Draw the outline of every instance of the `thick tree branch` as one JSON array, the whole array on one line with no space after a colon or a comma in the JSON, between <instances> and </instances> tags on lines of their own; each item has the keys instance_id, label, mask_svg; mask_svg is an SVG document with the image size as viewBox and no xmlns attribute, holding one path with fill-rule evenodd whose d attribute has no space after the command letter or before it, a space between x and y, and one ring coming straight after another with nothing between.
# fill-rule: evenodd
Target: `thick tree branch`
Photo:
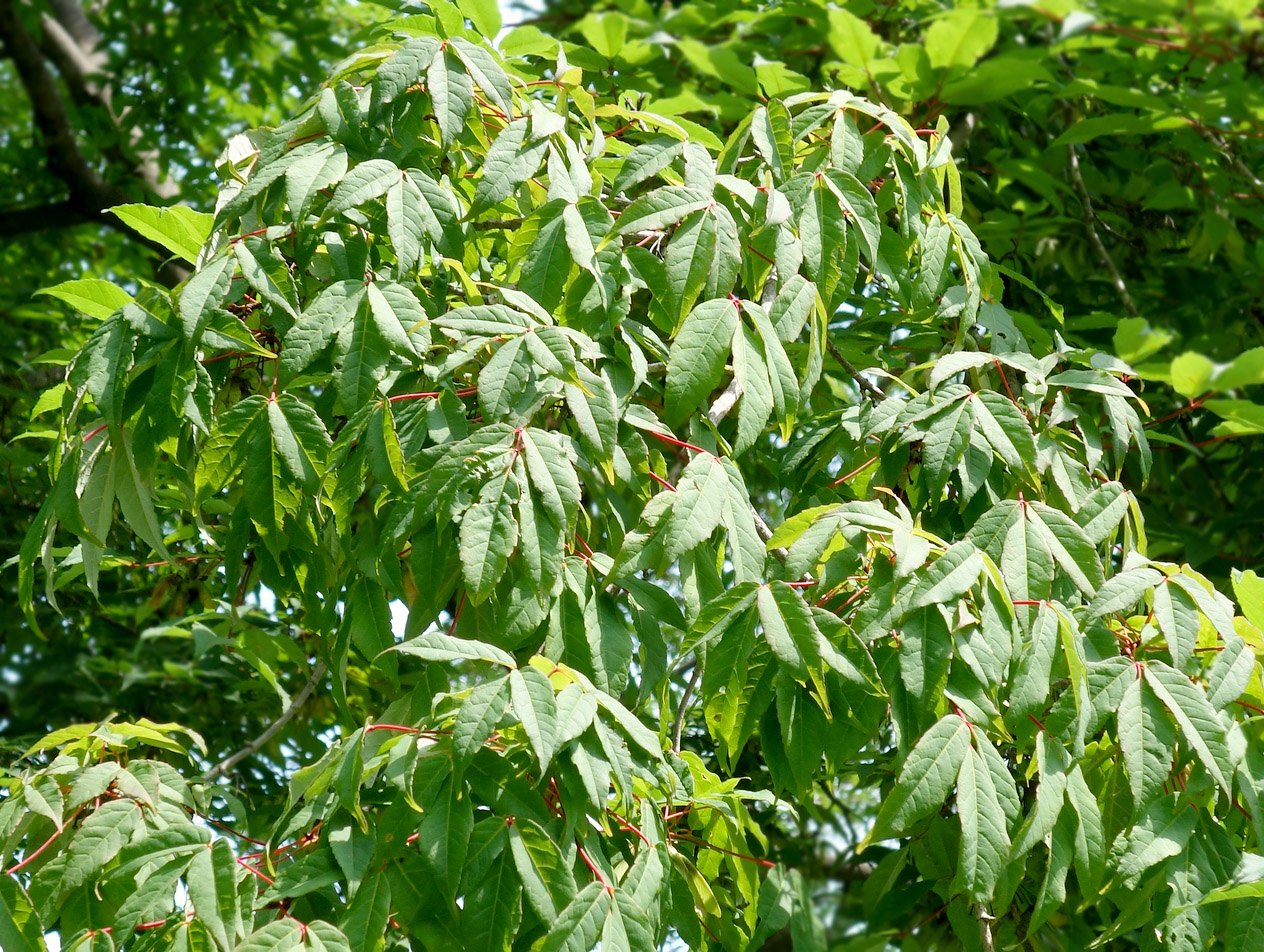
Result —
<instances>
[{"instance_id":1,"label":"thick tree branch","mask_svg":"<svg viewBox=\"0 0 1264 952\"><path fill-rule=\"evenodd\" d=\"M202 776L201 781L209 782L227 773L241 761L257 752L287 724L310 697L325 673L326 667L324 662L320 660L315 667L309 681L281 715L253 741L211 768Z\"/></svg>"},{"instance_id":2,"label":"thick tree branch","mask_svg":"<svg viewBox=\"0 0 1264 952\"><path fill-rule=\"evenodd\" d=\"M13 0L0 0L0 36L15 66L20 81L30 100L36 124L43 138L49 170L69 186L72 199L86 212L100 214L103 209L128 201L129 196L121 189L104 181L88 162L79 148L70 119L53 76L47 67L39 47L22 22Z\"/></svg>"},{"instance_id":3,"label":"thick tree branch","mask_svg":"<svg viewBox=\"0 0 1264 952\"><path fill-rule=\"evenodd\" d=\"M85 214L76 202L69 200L33 207L0 211L0 238L12 238L31 233L72 226L92 221L92 217Z\"/></svg>"},{"instance_id":4,"label":"thick tree branch","mask_svg":"<svg viewBox=\"0 0 1264 952\"><path fill-rule=\"evenodd\" d=\"M1138 312L1121 274L1096 229L1096 214L1080 171L1078 157L1073 145L1068 144L1066 148L1068 159L1068 172L1081 204L1083 222L1091 243L1108 272L1126 311L1131 316L1138 316Z\"/></svg>"},{"instance_id":5,"label":"thick tree branch","mask_svg":"<svg viewBox=\"0 0 1264 952\"><path fill-rule=\"evenodd\" d=\"M105 180L89 162L78 145L71 119L56 81L37 43L20 18L15 0L0 0L0 38L16 69L20 83L29 98L36 127L42 139L49 172L66 184L70 198L52 205L0 212L0 236L9 237L73 224L96 223L105 225L160 253L165 260L170 252L123 223L106 209L134 200L124 189ZM86 84L77 69L95 69L100 61L92 49L97 34L72 0L54 4L59 19L45 18L46 38L61 51L57 58L73 91L79 83L79 94L91 96L109 111L106 88ZM110 158L130 166L128 171L160 196L170 197L170 191L157 186L158 168L152 157L142 156L138 164L130 163L118 151ZM156 278L171 287L188 276L187 268L169 263L156 268ZM42 210L50 213L47 222L39 219Z\"/></svg>"}]
</instances>

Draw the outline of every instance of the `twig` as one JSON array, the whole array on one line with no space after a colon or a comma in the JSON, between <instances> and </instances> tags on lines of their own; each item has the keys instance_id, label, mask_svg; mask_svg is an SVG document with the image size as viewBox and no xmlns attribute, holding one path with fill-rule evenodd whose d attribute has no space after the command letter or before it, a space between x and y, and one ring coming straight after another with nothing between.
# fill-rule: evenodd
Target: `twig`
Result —
<instances>
[{"instance_id":1,"label":"twig","mask_svg":"<svg viewBox=\"0 0 1264 952\"><path fill-rule=\"evenodd\" d=\"M684 719L687 707L701 674L701 664L695 664L691 677L685 688L678 706L673 727L673 735L672 750L679 754Z\"/></svg>"},{"instance_id":2,"label":"twig","mask_svg":"<svg viewBox=\"0 0 1264 952\"><path fill-rule=\"evenodd\" d=\"M1222 137L1210 128L1198 124L1196 127L1200 135L1222 154L1230 163L1234 169L1246 179L1257 196L1264 198L1264 183L1232 150Z\"/></svg>"},{"instance_id":3,"label":"twig","mask_svg":"<svg viewBox=\"0 0 1264 952\"><path fill-rule=\"evenodd\" d=\"M995 952L995 947L991 924L995 920L993 916L981 902L976 908L976 916L979 924L981 945L983 952Z\"/></svg>"},{"instance_id":4,"label":"twig","mask_svg":"<svg viewBox=\"0 0 1264 952\"><path fill-rule=\"evenodd\" d=\"M763 542L767 543L773 537L773 532L752 503L750 508L756 531ZM784 565L788 558L788 551L784 548L778 547L771 550L771 554Z\"/></svg>"},{"instance_id":5,"label":"twig","mask_svg":"<svg viewBox=\"0 0 1264 952\"><path fill-rule=\"evenodd\" d=\"M313 671L311 678L282 714L253 741L208 770L201 778L203 782L210 782L225 774L241 761L257 752L291 720L301 706L309 699L327 669L323 661L319 661Z\"/></svg>"},{"instance_id":6,"label":"twig","mask_svg":"<svg viewBox=\"0 0 1264 952\"><path fill-rule=\"evenodd\" d=\"M716 398L707 414L708 419L713 426L718 426L730 413L742 394L742 388L735 375L721 394Z\"/></svg>"},{"instance_id":7,"label":"twig","mask_svg":"<svg viewBox=\"0 0 1264 952\"><path fill-rule=\"evenodd\" d=\"M517 229L522 223L523 219L495 219L493 220L485 220L475 221L473 224L474 229L478 231L503 229L510 230Z\"/></svg>"},{"instance_id":8,"label":"twig","mask_svg":"<svg viewBox=\"0 0 1264 952\"><path fill-rule=\"evenodd\" d=\"M845 357L835 343L827 337L826 346L829 353L843 368L846 373L854 380L863 394L876 404L884 400L884 394L863 377L859 370Z\"/></svg>"},{"instance_id":9,"label":"twig","mask_svg":"<svg viewBox=\"0 0 1264 952\"><path fill-rule=\"evenodd\" d=\"M1080 171L1078 158L1073 145L1066 145L1068 160L1068 171L1074 188L1080 200L1083 220L1089 238L1102 262L1106 268L1127 312L1131 316L1138 316L1138 312L1124 281L1108 250L1105 246L1095 226L1096 214Z\"/></svg>"}]
</instances>

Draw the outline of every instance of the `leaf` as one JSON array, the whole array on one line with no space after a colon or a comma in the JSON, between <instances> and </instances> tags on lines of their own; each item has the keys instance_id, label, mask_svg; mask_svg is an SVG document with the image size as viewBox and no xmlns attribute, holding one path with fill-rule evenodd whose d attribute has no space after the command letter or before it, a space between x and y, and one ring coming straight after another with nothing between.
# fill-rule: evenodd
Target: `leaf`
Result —
<instances>
[{"instance_id":1,"label":"leaf","mask_svg":"<svg viewBox=\"0 0 1264 952\"><path fill-rule=\"evenodd\" d=\"M344 146L335 142L321 143L314 151L294 161L285 171L287 203L296 222L304 220L308 208L313 200L321 191L332 187L342 180L348 170L348 156Z\"/></svg>"},{"instance_id":2,"label":"leaf","mask_svg":"<svg viewBox=\"0 0 1264 952\"><path fill-rule=\"evenodd\" d=\"M788 113L782 104L773 99L768 106L757 107L751 120L750 128L753 142L770 169L774 180L779 183L784 181L793 162L793 147Z\"/></svg>"},{"instance_id":3,"label":"leaf","mask_svg":"<svg viewBox=\"0 0 1264 952\"><path fill-rule=\"evenodd\" d=\"M564 909L575 897L577 889L571 869L564 859L559 849L542 827L530 819L521 818L509 830L510 850L527 899L543 922L550 923L556 920L560 910Z\"/></svg>"},{"instance_id":4,"label":"leaf","mask_svg":"<svg viewBox=\"0 0 1264 952\"><path fill-rule=\"evenodd\" d=\"M379 333L395 353L415 358L419 357L418 342L422 351L428 349L430 338L428 324L424 310L412 291L402 285L391 282L372 283L367 286L367 300Z\"/></svg>"},{"instance_id":5,"label":"leaf","mask_svg":"<svg viewBox=\"0 0 1264 952\"><path fill-rule=\"evenodd\" d=\"M265 300L279 308L293 319L297 319L298 294L288 264L274 247L257 238L248 238L236 243L233 247L244 280Z\"/></svg>"},{"instance_id":6,"label":"leaf","mask_svg":"<svg viewBox=\"0 0 1264 952\"><path fill-rule=\"evenodd\" d=\"M44 930L31 902L22 886L11 875L0 876L0 945L8 952L46 952L47 947L44 940Z\"/></svg>"},{"instance_id":7,"label":"leaf","mask_svg":"<svg viewBox=\"0 0 1264 952\"><path fill-rule=\"evenodd\" d=\"M988 763L972 748L963 759L957 777L957 809L961 824L960 854L956 881L975 902L990 901L1008 857L1009 841L1005 816Z\"/></svg>"},{"instance_id":8,"label":"leaf","mask_svg":"<svg viewBox=\"0 0 1264 952\"><path fill-rule=\"evenodd\" d=\"M302 943L301 925L294 919L286 918L272 921L256 930L235 948L235 952L283 952L300 947Z\"/></svg>"},{"instance_id":9,"label":"leaf","mask_svg":"<svg viewBox=\"0 0 1264 952\"><path fill-rule=\"evenodd\" d=\"M427 69L426 84L440 130L440 144L445 147L449 146L464 128L466 119L473 104L473 84L460 59L444 45L432 59Z\"/></svg>"},{"instance_id":10,"label":"leaf","mask_svg":"<svg viewBox=\"0 0 1264 952\"><path fill-rule=\"evenodd\" d=\"M849 220L860 233L869 261L876 262L881 235L880 220L876 202L865 185L849 173L840 169L829 169L825 175L825 181L848 213Z\"/></svg>"},{"instance_id":11,"label":"leaf","mask_svg":"<svg viewBox=\"0 0 1264 952\"><path fill-rule=\"evenodd\" d=\"M981 555L969 541L962 541L951 546L928 567L915 575L915 583L908 591L905 609L909 611L935 604L947 604L958 598L974 585L983 569L984 562Z\"/></svg>"},{"instance_id":12,"label":"leaf","mask_svg":"<svg viewBox=\"0 0 1264 952\"><path fill-rule=\"evenodd\" d=\"M1021 509L1024 518L1029 523L1028 530L1080 590L1091 596L1102 582L1103 574L1100 559L1095 548L1082 529L1066 515L1041 503L1024 503Z\"/></svg>"},{"instance_id":13,"label":"leaf","mask_svg":"<svg viewBox=\"0 0 1264 952\"><path fill-rule=\"evenodd\" d=\"M201 270L191 277L179 295L178 311L185 336L194 346L199 342L203 329L227 293L237 265L237 259L230 255L220 255L213 259Z\"/></svg>"},{"instance_id":14,"label":"leaf","mask_svg":"<svg viewBox=\"0 0 1264 952\"><path fill-rule=\"evenodd\" d=\"M494 421L504 420L511 416L511 412L526 389L530 378L533 365L530 352L525 346L524 334L509 339L500 345L479 374L479 404L486 419Z\"/></svg>"},{"instance_id":15,"label":"leaf","mask_svg":"<svg viewBox=\"0 0 1264 952\"><path fill-rule=\"evenodd\" d=\"M470 76L494 106L507 116L513 112L513 98L509 81L500 65L491 53L461 37L450 37L449 46L462 61ZM466 15L473 19L477 28L490 40L499 32L500 15L498 5L492 0L465 0ZM493 23L497 24L495 29L486 28Z\"/></svg>"},{"instance_id":16,"label":"leaf","mask_svg":"<svg viewBox=\"0 0 1264 952\"><path fill-rule=\"evenodd\" d=\"M735 302L725 298L701 302L687 315L672 344L667 362L666 407L666 421L670 427L677 425L685 418L701 409L708 395L721 381L739 319L739 309Z\"/></svg>"},{"instance_id":17,"label":"leaf","mask_svg":"<svg viewBox=\"0 0 1264 952\"><path fill-rule=\"evenodd\" d=\"M923 464L928 481L932 487L938 489L946 485L952 472L962 460L975 425L974 401L967 399L954 400L944 411L934 417L923 441Z\"/></svg>"},{"instance_id":18,"label":"leaf","mask_svg":"<svg viewBox=\"0 0 1264 952\"><path fill-rule=\"evenodd\" d=\"M521 668L510 671L510 687L514 710L521 722L537 758L541 771L545 770L557 748L558 718L554 689L548 679L534 667Z\"/></svg>"},{"instance_id":19,"label":"leaf","mask_svg":"<svg viewBox=\"0 0 1264 952\"><path fill-rule=\"evenodd\" d=\"M512 669L516 667L516 663L511 655L499 648L479 641L454 637L436 632L430 632L401 643L388 650L397 651L427 660L440 662L461 660L486 661Z\"/></svg>"},{"instance_id":20,"label":"leaf","mask_svg":"<svg viewBox=\"0 0 1264 952\"><path fill-rule=\"evenodd\" d=\"M374 96L382 104L390 103L409 87L420 80L439 47L439 42L434 36L416 36L410 38L388 59L378 66L374 82Z\"/></svg>"},{"instance_id":21,"label":"leaf","mask_svg":"<svg viewBox=\"0 0 1264 952\"><path fill-rule=\"evenodd\" d=\"M1153 604L1154 618L1167 642L1174 666L1181 669L1192 655L1196 644L1201 621L1197 606L1186 590L1164 578L1161 583L1156 583L1153 594Z\"/></svg>"},{"instance_id":22,"label":"leaf","mask_svg":"<svg viewBox=\"0 0 1264 952\"><path fill-rule=\"evenodd\" d=\"M1197 815L1189 804L1181 802L1177 793L1153 801L1143 812L1136 824L1121 835L1111 848L1110 862L1124 888L1133 889L1147 869L1170 856L1178 855L1185 846L1193 832L1197 822Z\"/></svg>"},{"instance_id":23,"label":"leaf","mask_svg":"<svg viewBox=\"0 0 1264 952\"><path fill-rule=\"evenodd\" d=\"M474 820L470 798L463 784L448 780L437 795L425 801L426 811L419 826L417 844L436 878L444 896L451 902L455 897L465 861Z\"/></svg>"},{"instance_id":24,"label":"leaf","mask_svg":"<svg viewBox=\"0 0 1264 952\"><path fill-rule=\"evenodd\" d=\"M1225 952L1247 952L1258 947L1260 942L1264 940L1264 898L1253 897L1234 900L1231 906L1224 936L1225 942L1224 946Z\"/></svg>"},{"instance_id":25,"label":"leaf","mask_svg":"<svg viewBox=\"0 0 1264 952\"><path fill-rule=\"evenodd\" d=\"M914 823L943 805L970 750L970 728L965 719L955 714L949 714L939 720L920 738L907 757L892 791L883 801L872 829L865 839L866 845L905 831Z\"/></svg>"},{"instance_id":26,"label":"leaf","mask_svg":"<svg viewBox=\"0 0 1264 952\"><path fill-rule=\"evenodd\" d=\"M585 886L555 920L549 923L549 931L546 939L538 948L540 952L590 952L597 939L610 908L612 894L599 882L594 881Z\"/></svg>"},{"instance_id":27,"label":"leaf","mask_svg":"<svg viewBox=\"0 0 1264 952\"><path fill-rule=\"evenodd\" d=\"M308 948L316 952L352 952L350 942L344 933L334 925L320 920L306 922L306 933L305 940Z\"/></svg>"},{"instance_id":28,"label":"leaf","mask_svg":"<svg viewBox=\"0 0 1264 952\"><path fill-rule=\"evenodd\" d=\"M279 362L282 379L291 379L304 371L356 316L367 295L367 290L363 281L348 280L330 283L312 301L285 335Z\"/></svg>"},{"instance_id":29,"label":"leaf","mask_svg":"<svg viewBox=\"0 0 1264 952\"><path fill-rule=\"evenodd\" d=\"M619 415L618 400L611 382L604 372L598 375L580 364L575 367L579 384L567 383L564 388L567 403L584 444L600 463L608 465L613 458L617 441Z\"/></svg>"},{"instance_id":30,"label":"leaf","mask_svg":"<svg viewBox=\"0 0 1264 952\"><path fill-rule=\"evenodd\" d=\"M99 279L80 279L63 282L54 286L37 291L36 295L45 295L57 298L88 316L104 320L121 308L134 300L131 295L110 281Z\"/></svg>"},{"instance_id":31,"label":"leaf","mask_svg":"<svg viewBox=\"0 0 1264 952\"><path fill-rule=\"evenodd\" d=\"M867 70L869 62L875 57L882 46L882 42L865 21L844 9L830 9L829 14L828 40L837 55L846 63L862 70Z\"/></svg>"},{"instance_id":32,"label":"leaf","mask_svg":"<svg viewBox=\"0 0 1264 952\"><path fill-rule=\"evenodd\" d=\"M635 146L625 157L610 187L611 195L618 195L626 192L669 167L675 159L681 155L683 144L679 139L661 136Z\"/></svg>"},{"instance_id":33,"label":"leaf","mask_svg":"<svg viewBox=\"0 0 1264 952\"><path fill-rule=\"evenodd\" d=\"M522 890L512 859L503 852L493 862L490 871L466 898L462 918L464 943L461 948L475 952L508 952L521 918L521 900Z\"/></svg>"},{"instance_id":34,"label":"leaf","mask_svg":"<svg viewBox=\"0 0 1264 952\"><path fill-rule=\"evenodd\" d=\"M518 542L518 524L513 512L513 501L506 487L506 481L503 475L490 481L484 488L479 500L467 509L462 519L460 529L460 548L463 573L470 599L476 604L486 599L503 575L510 556Z\"/></svg>"},{"instance_id":35,"label":"leaf","mask_svg":"<svg viewBox=\"0 0 1264 952\"><path fill-rule=\"evenodd\" d=\"M389 921L391 908L391 894L390 881L386 875L379 873L366 877L360 884L353 899L348 903L339 926L344 935L357 937L357 942L368 942L374 948L386 929Z\"/></svg>"},{"instance_id":36,"label":"leaf","mask_svg":"<svg viewBox=\"0 0 1264 952\"><path fill-rule=\"evenodd\" d=\"M717 204L690 214L673 234L664 259L676 320L691 312L698 299L708 300L726 295L732 290L741 262L741 252L736 225L727 209L722 205Z\"/></svg>"},{"instance_id":37,"label":"leaf","mask_svg":"<svg viewBox=\"0 0 1264 952\"><path fill-rule=\"evenodd\" d=\"M123 431L111 431L111 441L113 445L113 483L122 514L133 532L165 561L170 561L170 556L165 544L163 532L158 520L146 480L141 477L135 462L130 434Z\"/></svg>"},{"instance_id":38,"label":"leaf","mask_svg":"<svg viewBox=\"0 0 1264 952\"><path fill-rule=\"evenodd\" d=\"M522 430L520 438L528 475L546 510L560 528L570 527L581 500L581 487L572 464L553 434L545 430L531 428Z\"/></svg>"},{"instance_id":39,"label":"leaf","mask_svg":"<svg viewBox=\"0 0 1264 952\"><path fill-rule=\"evenodd\" d=\"M713 204L713 199L700 190L683 186L666 185L638 198L622 212L615 227L609 232L606 242L620 235L646 231L657 231L680 222L687 216Z\"/></svg>"},{"instance_id":40,"label":"leaf","mask_svg":"<svg viewBox=\"0 0 1264 952\"><path fill-rule=\"evenodd\" d=\"M978 426L995 452L1012 468L1028 475L1034 474L1036 466L1036 445L1029 425L1015 404L1003 395L992 391L983 391L972 395L970 399L974 403Z\"/></svg>"},{"instance_id":41,"label":"leaf","mask_svg":"<svg viewBox=\"0 0 1264 952\"><path fill-rule=\"evenodd\" d=\"M452 728L452 743L455 765L459 768L470 762L494 732L508 705L510 692L507 676L477 685L459 707Z\"/></svg>"},{"instance_id":42,"label":"leaf","mask_svg":"<svg viewBox=\"0 0 1264 952\"><path fill-rule=\"evenodd\" d=\"M1117 710L1119 740L1132 794L1134 816L1144 809L1148 804L1163 793L1166 782L1171 773L1175 740L1175 731L1153 691L1142 678L1136 677L1128 685Z\"/></svg>"},{"instance_id":43,"label":"leaf","mask_svg":"<svg viewBox=\"0 0 1264 952\"><path fill-rule=\"evenodd\" d=\"M1105 581L1090 604L1089 613L1095 616L1104 616L1131 609L1140 601L1144 593L1157 585L1163 578L1162 574L1150 568L1138 568L1125 571L1113 576Z\"/></svg>"},{"instance_id":44,"label":"leaf","mask_svg":"<svg viewBox=\"0 0 1264 952\"><path fill-rule=\"evenodd\" d=\"M676 488L671 515L664 538L664 560L673 561L708 538L720 524L723 516L723 503L728 489L728 475L720 460L708 454L702 453L695 456L686 468Z\"/></svg>"},{"instance_id":45,"label":"leaf","mask_svg":"<svg viewBox=\"0 0 1264 952\"><path fill-rule=\"evenodd\" d=\"M990 13L974 8L949 10L944 16L935 19L925 34L924 45L931 67L938 70L959 67L972 67L996 42L998 31L997 18Z\"/></svg>"},{"instance_id":46,"label":"leaf","mask_svg":"<svg viewBox=\"0 0 1264 952\"><path fill-rule=\"evenodd\" d=\"M774 581L759 588L756 598L757 611L766 641L779 660L800 681L806 680L810 673L820 685L822 673L819 646L821 636L808 606L795 590L782 581ZM818 689L824 695L823 685Z\"/></svg>"},{"instance_id":47,"label":"leaf","mask_svg":"<svg viewBox=\"0 0 1264 952\"><path fill-rule=\"evenodd\" d=\"M192 264L196 264L200 250L210 235L214 216L180 205L161 208L140 204L123 204L108 209L121 221L144 237L156 242Z\"/></svg>"},{"instance_id":48,"label":"leaf","mask_svg":"<svg viewBox=\"0 0 1264 952\"><path fill-rule=\"evenodd\" d=\"M387 159L375 158L358 163L340 182L322 213L322 220L327 220L350 209L358 207L383 195L399 180L400 171L394 162Z\"/></svg>"},{"instance_id":49,"label":"leaf","mask_svg":"<svg viewBox=\"0 0 1264 952\"><path fill-rule=\"evenodd\" d=\"M136 928L147 915L155 910L169 911L172 896L179 880L189 863L189 857L181 856L161 864L147 873L136 888L130 892L115 914L112 938L121 945L126 945Z\"/></svg>"},{"instance_id":50,"label":"leaf","mask_svg":"<svg viewBox=\"0 0 1264 952\"><path fill-rule=\"evenodd\" d=\"M1192 682L1183 674L1155 660L1146 665L1145 681L1175 718L1183 736L1206 770L1227 795L1232 795L1230 779L1234 773L1235 759L1231 754L1224 728L1202 687Z\"/></svg>"},{"instance_id":51,"label":"leaf","mask_svg":"<svg viewBox=\"0 0 1264 952\"><path fill-rule=\"evenodd\" d=\"M518 186L535 174L548 148L547 138L528 142L528 119L522 118L513 121L497 135L488 151L469 214L476 215L498 204L511 196Z\"/></svg>"},{"instance_id":52,"label":"leaf","mask_svg":"<svg viewBox=\"0 0 1264 952\"><path fill-rule=\"evenodd\" d=\"M226 952L231 952L242 929L241 913L237 902L236 863L226 840L219 840L195 852L184 876L189 898L193 903L199 918L220 948Z\"/></svg>"}]
</instances>

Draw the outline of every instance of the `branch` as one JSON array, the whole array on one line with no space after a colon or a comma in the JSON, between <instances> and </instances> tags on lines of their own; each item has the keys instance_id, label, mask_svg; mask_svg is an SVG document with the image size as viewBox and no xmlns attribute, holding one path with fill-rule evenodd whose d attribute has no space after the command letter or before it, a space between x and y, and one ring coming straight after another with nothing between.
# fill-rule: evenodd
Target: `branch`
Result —
<instances>
[{"instance_id":1,"label":"branch","mask_svg":"<svg viewBox=\"0 0 1264 952\"><path fill-rule=\"evenodd\" d=\"M874 403L881 402L886 396L862 376L860 372L842 353L835 343L826 336L826 346L828 351L840 364L844 370L857 384L862 393Z\"/></svg>"},{"instance_id":2,"label":"branch","mask_svg":"<svg viewBox=\"0 0 1264 952\"><path fill-rule=\"evenodd\" d=\"M107 181L96 171L80 150L66 105L41 50L19 16L15 0L0 0L0 36L6 53L12 59L21 84L30 101L35 124L42 139L49 172L68 186L69 199L46 208L55 213L54 220L35 227L34 210L24 209L0 214L0 235L10 236L74 224L93 223L104 225L159 253L164 261L171 256L167 249L131 228L105 210L132 200L127 191ZM109 111L104 89L89 88L77 73L78 65L93 66L93 50L80 48L74 65L70 61L70 48L81 35L90 43L95 32L80 11L76 18L70 0L54 3L59 19L45 18L45 34L58 49L57 61L66 63L68 85L84 95L95 94ZM142 156L139 164L126 169L164 198L174 194L157 182L157 164L153 156ZM187 269L176 263L157 266L156 278L172 288L189 275ZM106 149L107 156L127 164L119 152ZM71 214L77 210L78 220Z\"/></svg>"},{"instance_id":3,"label":"branch","mask_svg":"<svg viewBox=\"0 0 1264 952\"><path fill-rule=\"evenodd\" d=\"M69 186L72 198L83 210L100 216L105 208L126 202L129 196L120 189L104 181L86 160L78 146L66 107L38 46L22 22L13 0L0 0L0 33L6 49L13 61L21 83L30 100L36 124L43 138L50 171Z\"/></svg>"},{"instance_id":4,"label":"branch","mask_svg":"<svg viewBox=\"0 0 1264 952\"><path fill-rule=\"evenodd\" d=\"M95 51L95 34L87 39L80 39L68 31L61 21L44 13L41 23L45 52L52 61L69 88L76 103L83 105L87 103L102 104L109 110L109 88L89 81L87 77L99 74L107 61L105 54Z\"/></svg>"},{"instance_id":5,"label":"branch","mask_svg":"<svg viewBox=\"0 0 1264 952\"><path fill-rule=\"evenodd\" d=\"M79 0L48 0L48 4L52 9L58 22L73 38L76 43L85 48L92 48L99 40L99 33L85 14Z\"/></svg>"},{"instance_id":6,"label":"branch","mask_svg":"<svg viewBox=\"0 0 1264 952\"><path fill-rule=\"evenodd\" d=\"M0 238L11 238L25 234L77 225L94 220L92 216L85 215L77 203L70 200L40 206L0 211Z\"/></svg>"},{"instance_id":7,"label":"branch","mask_svg":"<svg viewBox=\"0 0 1264 952\"><path fill-rule=\"evenodd\" d=\"M200 778L204 782L210 782L225 774L241 761L257 752L266 744L291 720L298 710L311 696L326 670L325 662L321 661L315 666L310 680L281 715L253 741L211 768Z\"/></svg>"},{"instance_id":8,"label":"branch","mask_svg":"<svg viewBox=\"0 0 1264 952\"><path fill-rule=\"evenodd\" d=\"M1127 312L1131 316L1138 316L1138 312L1124 281L1109 252L1105 246L1095 226L1096 215L1080 171L1078 158L1073 145L1066 145L1068 160L1068 170L1074 188L1081 202L1084 223L1089 238L1102 262L1106 268Z\"/></svg>"}]
</instances>

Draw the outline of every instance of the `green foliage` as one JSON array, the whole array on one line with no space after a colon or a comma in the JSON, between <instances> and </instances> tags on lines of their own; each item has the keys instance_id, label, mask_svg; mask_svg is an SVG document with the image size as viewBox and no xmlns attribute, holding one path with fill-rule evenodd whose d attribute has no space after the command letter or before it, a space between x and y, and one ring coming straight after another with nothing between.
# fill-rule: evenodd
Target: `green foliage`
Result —
<instances>
[{"instance_id":1,"label":"green foliage","mask_svg":"<svg viewBox=\"0 0 1264 952\"><path fill-rule=\"evenodd\" d=\"M1197 569L1151 552L1133 482L1155 468L1132 364L1020 311L1032 283L990 260L968 222L946 120L918 125L847 88L819 91L796 69L683 37L674 46L694 71L732 88L707 94L722 122L708 127L627 91L668 98L662 51L618 11L577 22L580 47L523 27L490 44L499 17L489 3L468 3L398 20L384 42L350 56L291 121L234 141L211 231L197 215L121 208L137 229L198 267L174 293L78 283L49 291L100 319L56 394L52 489L16 560L24 611L122 571L185 565L203 605L169 618L160 634L251 666L283 714L233 756L172 724L116 719L67 727L42 739L4 783L0 933L6 948L39 948L54 929L65 947L363 948L653 950L674 935L693 948L755 949L788 932L795 948L989 949L1031 943L1201 950L1229 930L1246 949L1259 921L1264 764L1259 755L1261 585L1252 572L1232 577L1242 613ZM1002 33L994 13L959 8L927 22L922 46L892 52L868 21L840 8L827 13L833 85L969 95L970 72ZM1254 381L1248 357L1223 369L1182 358L1181 395ZM256 754L278 765L280 791L237 767ZM812 837L839 843L828 869L801 847ZM865 879L839 901L829 879ZM277 607L253 611L246 597L267 592Z\"/></svg>"}]
</instances>

